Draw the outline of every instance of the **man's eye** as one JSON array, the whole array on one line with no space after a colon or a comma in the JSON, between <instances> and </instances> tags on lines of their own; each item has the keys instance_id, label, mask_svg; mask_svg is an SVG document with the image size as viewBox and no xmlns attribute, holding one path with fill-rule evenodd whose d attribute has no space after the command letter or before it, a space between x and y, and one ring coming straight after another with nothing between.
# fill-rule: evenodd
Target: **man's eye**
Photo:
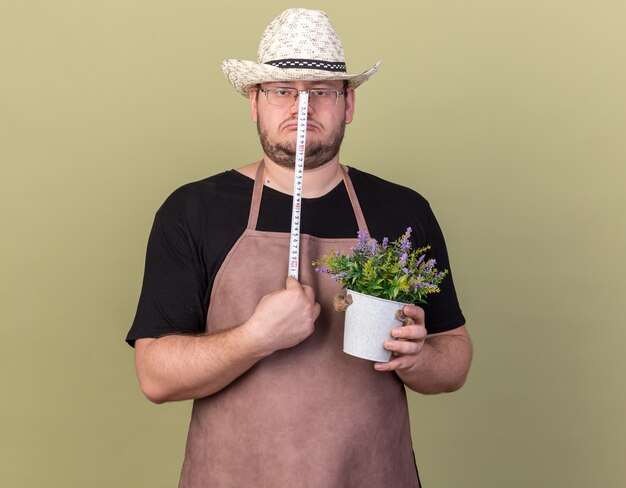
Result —
<instances>
[{"instance_id":1,"label":"man's eye","mask_svg":"<svg viewBox=\"0 0 626 488\"><path fill-rule=\"evenodd\" d=\"M291 91L283 89L275 89L274 92L275 95L279 97L286 97L291 95L292 94Z\"/></svg>"},{"instance_id":2,"label":"man's eye","mask_svg":"<svg viewBox=\"0 0 626 488\"><path fill-rule=\"evenodd\" d=\"M315 90L311 91L311 93L314 97L321 98L323 98L328 96L332 93L330 91L326 90Z\"/></svg>"}]
</instances>

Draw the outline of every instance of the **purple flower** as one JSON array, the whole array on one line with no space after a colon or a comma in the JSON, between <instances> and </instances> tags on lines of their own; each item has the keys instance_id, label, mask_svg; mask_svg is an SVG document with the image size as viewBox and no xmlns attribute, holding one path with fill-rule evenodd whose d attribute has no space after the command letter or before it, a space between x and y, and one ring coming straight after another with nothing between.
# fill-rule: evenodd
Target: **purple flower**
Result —
<instances>
[{"instance_id":1,"label":"purple flower","mask_svg":"<svg viewBox=\"0 0 626 488\"><path fill-rule=\"evenodd\" d=\"M414 289L416 292L421 289L437 290L437 286L433 284L429 283L421 282L416 282L414 285Z\"/></svg>"},{"instance_id":2,"label":"purple flower","mask_svg":"<svg viewBox=\"0 0 626 488\"><path fill-rule=\"evenodd\" d=\"M401 245L400 246L401 250L406 251L410 250L412 246L411 247L410 236L412 231L411 227L408 227L407 230L402 239Z\"/></svg>"},{"instance_id":3,"label":"purple flower","mask_svg":"<svg viewBox=\"0 0 626 488\"><path fill-rule=\"evenodd\" d=\"M369 235L368 231L363 231L359 230L358 233L358 247L366 246L369 239Z\"/></svg>"},{"instance_id":4,"label":"purple flower","mask_svg":"<svg viewBox=\"0 0 626 488\"><path fill-rule=\"evenodd\" d=\"M358 230L358 242L357 246L352 247L351 251L359 253L367 257L371 257L376 255L379 251L378 242L374 239L370 237L367 231L362 231Z\"/></svg>"},{"instance_id":5,"label":"purple flower","mask_svg":"<svg viewBox=\"0 0 626 488\"><path fill-rule=\"evenodd\" d=\"M446 270L439 272L435 275L434 279L441 281L446 276L447 272L448 271L444 271Z\"/></svg>"}]
</instances>

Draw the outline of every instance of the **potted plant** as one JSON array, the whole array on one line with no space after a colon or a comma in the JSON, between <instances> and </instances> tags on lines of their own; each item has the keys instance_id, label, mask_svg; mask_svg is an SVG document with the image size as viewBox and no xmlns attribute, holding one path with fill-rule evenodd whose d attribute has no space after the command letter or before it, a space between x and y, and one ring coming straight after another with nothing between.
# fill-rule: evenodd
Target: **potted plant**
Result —
<instances>
[{"instance_id":1,"label":"potted plant","mask_svg":"<svg viewBox=\"0 0 626 488\"><path fill-rule=\"evenodd\" d=\"M382 362L389 361L391 352L384 349L383 342L391 337L390 332L392 328L399 325L403 318L402 310L405 304L425 304L427 295L440 292L439 286L449 270L438 271L435 259L426 259L426 253L431 246L413 249L410 240L412 230L409 226L404 234L391 244L386 237L380 244L366 233L359 231L357 245L351 249L352 254L346 254L336 251L313 263L317 272L328 274L336 281L342 283L347 295L336 300L336 308L345 310L344 352L361 358Z\"/></svg>"}]
</instances>

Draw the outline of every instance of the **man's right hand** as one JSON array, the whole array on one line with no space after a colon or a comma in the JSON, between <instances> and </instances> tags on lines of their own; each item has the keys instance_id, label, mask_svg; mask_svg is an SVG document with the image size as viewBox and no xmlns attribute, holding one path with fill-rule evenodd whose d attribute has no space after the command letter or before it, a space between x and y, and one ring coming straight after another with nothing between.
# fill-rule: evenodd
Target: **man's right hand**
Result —
<instances>
[{"instance_id":1,"label":"man's right hand","mask_svg":"<svg viewBox=\"0 0 626 488\"><path fill-rule=\"evenodd\" d=\"M320 305L315 302L315 292L310 286L302 285L292 277L288 277L284 289L278 290L263 297L244 326L257 343L260 351L264 355L268 355L278 350L292 347L300 343L310 336L314 330L314 323L320 312Z\"/></svg>"},{"instance_id":2,"label":"man's right hand","mask_svg":"<svg viewBox=\"0 0 626 488\"><path fill-rule=\"evenodd\" d=\"M278 350L292 347L303 341L313 333L314 323L320 312L320 305L316 303L313 289L289 277L284 288L263 297L248 320L240 326L213 334L191 335L168 335L158 338L143 338L135 342L137 371L142 390L149 399L156 403L206 397L220 390L244 373L258 361Z\"/></svg>"}]
</instances>

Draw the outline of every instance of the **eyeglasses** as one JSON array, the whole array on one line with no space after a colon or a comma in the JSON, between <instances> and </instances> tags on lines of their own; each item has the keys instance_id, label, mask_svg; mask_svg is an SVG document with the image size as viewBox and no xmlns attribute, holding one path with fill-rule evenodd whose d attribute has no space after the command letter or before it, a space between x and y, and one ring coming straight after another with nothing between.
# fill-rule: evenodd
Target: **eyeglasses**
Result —
<instances>
[{"instance_id":1,"label":"eyeglasses","mask_svg":"<svg viewBox=\"0 0 626 488\"><path fill-rule=\"evenodd\" d=\"M287 107L292 105L299 95L300 91L295 88L259 88L259 90L265 94L268 104L279 107ZM344 94L346 90L340 90L321 88L317 89L306 90L309 94L309 103L317 107L323 108L336 106L340 95Z\"/></svg>"}]
</instances>

